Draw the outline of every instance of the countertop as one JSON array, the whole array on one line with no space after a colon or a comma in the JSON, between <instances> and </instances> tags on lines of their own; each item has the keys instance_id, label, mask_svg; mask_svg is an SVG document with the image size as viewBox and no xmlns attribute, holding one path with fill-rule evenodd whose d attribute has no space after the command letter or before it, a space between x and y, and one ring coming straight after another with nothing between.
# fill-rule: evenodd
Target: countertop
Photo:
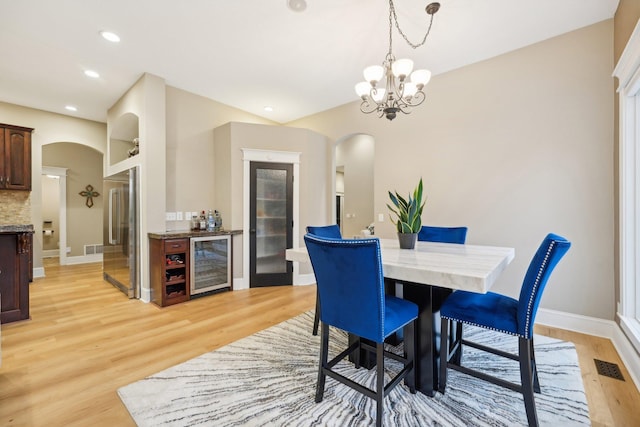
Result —
<instances>
[{"instance_id":1,"label":"countertop","mask_svg":"<svg viewBox=\"0 0 640 427\"><path fill-rule=\"evenodd\" d=\"M243 230L232 230L210 231L203 231L181 230L174 230L176 231L171 231L152 233L148 233L148 237L151 239L161 239L159 240L182 238L203 237L210 236L231 235L242 234Z\"/></svg>"},{"instance_id":2,"label":"countertop","mask_svg":"<svg viewBox=\"0 0 640 427\"><path fill-rule=\"evenodd\" d=\"M0 225L0 233L14 233L31 232L35 231L32 224L8 224L6 225Z\"/></svg>"}]
</instances>

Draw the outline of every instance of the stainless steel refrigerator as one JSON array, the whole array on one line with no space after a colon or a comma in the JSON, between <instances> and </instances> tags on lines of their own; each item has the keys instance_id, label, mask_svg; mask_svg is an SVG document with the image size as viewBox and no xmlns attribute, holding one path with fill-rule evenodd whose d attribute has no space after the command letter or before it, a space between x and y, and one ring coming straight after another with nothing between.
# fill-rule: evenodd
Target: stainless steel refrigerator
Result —
<instances>
[{"instance_id":1,"label":"stainless steel refrigerator","mask_svg":"<svg viewBox=\"0 0 640 427\"><path fill-rule=\"evenodd\" d=\"M105 178L103 184L103 193L106 199L104 203L103 264L103 275L104 279L125 293L130 298L140 298L140 283L139 276L140 268L139 243L138 239L139 221L138 171L136 167Z\"/></svg>"}]
</instances>

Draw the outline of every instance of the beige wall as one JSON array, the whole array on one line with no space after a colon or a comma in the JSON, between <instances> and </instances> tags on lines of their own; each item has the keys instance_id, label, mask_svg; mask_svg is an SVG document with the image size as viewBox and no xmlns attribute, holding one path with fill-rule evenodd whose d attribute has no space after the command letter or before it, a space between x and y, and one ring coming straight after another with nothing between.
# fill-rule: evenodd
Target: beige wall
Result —
<instances>
[{"instance_id":1,"label":"beige wall","mask_svg":"<svg viewBox=\"0 0 640 427\"><path fill-rule=\"evenodd\" d=\"M640 1L636 0L620 0L619 4L614 17L614 63L618 61L640 17Z\"/></svg>"},{"instance_id":2,"label":"beige wall","mask_svg":"<svg viewBox=\"0 0 640 427\"><path fill-rule=\"evenodd\" d=\"M147 236L149 232L165 232L166 190L166 114L165 82L162 78L146 73L109 109L107 117L108 122L107 139L114 133L114 125L124 115L130 113L139 117L139 154L115 163L111 162L111 153L107 152L104 163L105 177L138 166L139 170L139 207L140 217L139 232L140 240L141 300L150 302L151 294L149 275L149 253Z\"/></svg>"},{"instance_id":3,"label":"beige wall","mask_svg":"<svg viewBox=\"0 0 640 427\"><path fill-rule=\"evenodd\" d=\"M211 209L217 209L221 211L225 228L229 228L228 211L220 206L216 205L214 165L215 158L214 149L214 128L233 121L252 123L273 124L270 121L212 100L166 85L166 105L167 156L166 161L167 211L199 211ZM184 221L167 222L167 229L189 229L187 217Z\"/></svg>"},{"instance_id":4,"label":"beige wall","mask_svg":"<svg viewBox=\"0 0 640 427\"><path fill-rule=\"evenodd\" d=\"M243 169L242 148L296 152L300 152L300 220L299 229L303 231L307 224L327 223L331 214L331 183L333 178L329 174L331 160L325 137L304 129L233 122L215 129L216 147L220 141L226 145L230 145L229 151L230 155L229 163L231 176L226 178L232 187L228 192L231 196L231 214L229 219L233 228L242 228L243 222ZM225 136L229 136L229 142L223 140ZM216 169L218 164L223 162L216 162ZM224 182L225 178L219 177Z\"/></svg>"},{"instance_id":5,"label":"beige wall","mask_svg":"<svg viewBox=\"0 0 640 427\"><path fill-rule=\"evenodd\" d=\"M106 124L43 111L0 102L0 116L3 122L28 127L35 128L32 137L32 190L30 194L30 202L29 223L34 224L34 266L37 270L42 268L42 210L41 205L42 201L41 184L42 162L42 146L58 142L71 142L86 145L103 154L106 150ZM22 192L21 199L29 196L29 192ZM2 210L7 209L4 205Z\"/></svg>"},{"instance_id":6,"label":"beige wall","mask_svg":"<svg viewBox=\"0 0 640 427\"><path fill-rule=\"evenodd\" d=\"M332 207L332 191L333 175L332 148L325 137L309 130L289 127L232 122L214 129L214 144L216 148L216 191L220 196L221 206L230 209L229 213L222 212L225 227L235 229L243 229L244 209L243 199L244 183L243 172L244 168L242 148L275 151L300 152L299 201L299 222L293 226L298 228L299 241L294 243L295 247L304 245L302 238L306 226L310 224L327 224L331 221ZM233 271L239 273L241 267L236 258ZM302 274L310 273L308 266L300 266ZM227 171L231 175L224 176L222 171ZM244 281L248 284L249 277L244 277Z\"/></svg>"},{"instance_id":7,"label":"beige wall","mask_svg":"<svg viewBox=\"0 0 640 427\"><path fill-rule=\"evenodd\" d=\"M469 227L468 243L511 246L516 248L516 258L497 283L495 290L516 296L533 253L547 232L563 234L573 242L573 247L555 273L542 301L545 308L607 319L614 317L613 226L613 98L611 73L613 68L613 20L608 20L522 49L434 77L427 89L427 100L410 115L397 117L393 122L362 114L355 102L294 122L289 125L310 128L335 140L354 133L368 133L376 140L374 190L376 213L386 213L387 190L410 191L423 176L427 200L422 222L434 225L465 225ZM376 233L382 237L393 237L393 225L386 218L384 223L376 223Z\"/></svg>"},{"instance_id":8,"label":"beige wall","mask_svg":"<svg viewBox=\"0 0 640 427\"><path fill-rule=\"evenodd\" d=\"M102 191L103 175L102 169L103 161L102 153L81 144L61 142L42 146L42 165L67 168L66 208L67 220L67 247L72 249L68 256L84 256L84 245L103 244L103 202L105 196ZM86 198L78 193L85 191L86 185L90 185L101 195L93 198L93 205L90 209L86 205ZM57 211L53 221L58 222ZM55 191L59 191L56 184ZM60 236L54 236L57 240ZM52 237L46 240L54 240ZM58 248L54 245L52 249ZM42 212L47 211L43 208ZM43 220L52 218L43 218Z\"/></svg>"}]
</instances>

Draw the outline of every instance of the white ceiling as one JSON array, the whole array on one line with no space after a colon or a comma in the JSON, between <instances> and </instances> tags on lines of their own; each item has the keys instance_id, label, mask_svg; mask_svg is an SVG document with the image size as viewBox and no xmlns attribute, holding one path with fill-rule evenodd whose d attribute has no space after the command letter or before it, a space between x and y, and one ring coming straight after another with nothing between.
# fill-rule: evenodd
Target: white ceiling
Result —
<instances>
[{"instance_id":1,"label":"white ceiling","mask_svg":"<svg viewBox=\"0 0 640 427\"><path fill-rule=\"evenodd\" d=\"M0 0L0 101L105 122L106 112L144 72L163 77L168 85L201 95L275 121L283 123L356 100L353 85L361 80L364 66L382 63L388 47L388 2L384 0L308 0L305 12L293 12L284 0ZM438 74L613 17L619 0L440 0L441 9L435 16L432 32L424 46L413 51L394 31L394 52L398 58L410 56L418 68L427 68ZM400 26L414 42L423 36L429 19L424 11L428 0L395 0ZM99 36L100 29L118 33L122 40L119 44L108 43ZM86 68L101 73L97 80L82 75ZM79 111L72 114L63 108L68 104L76 105ZM273 106L274 112L264 112L266 105Z\"/></svg>"}]
</instances>

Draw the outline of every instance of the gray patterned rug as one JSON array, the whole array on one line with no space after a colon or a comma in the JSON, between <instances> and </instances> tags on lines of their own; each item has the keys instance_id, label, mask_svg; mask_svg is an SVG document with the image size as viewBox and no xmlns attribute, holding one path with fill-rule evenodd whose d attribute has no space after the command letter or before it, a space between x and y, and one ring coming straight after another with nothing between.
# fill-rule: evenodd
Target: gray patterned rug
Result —
<instances>
[{"instance_id":1,"label":"gray patterned rug","mask_svg":"<svg viewBox=\"0 0 640 427\"><path fill-rule=\"evenodd\" d=\"M327 377L324 401L316 405L314 399L318 362L319 338L311 335L313 315L309 312L119 389L118 393L138 426L357 426L372 425L375 415L375 402ZM504 426L527 425L522 395L450 370L446 393L430 398L419 393L412 395L404 385L398 385L385 400L384 426ZM587 404L574 344L536 335L536 356L542 393L535 397L541 426L590 425ZM466 364L486 367L489 371L498 371L503 378L520 381L517 362L494 361L493 357L470 349L462 355ZM516 352L517 338L469 327L465 332L469 338L502 346L506 350ZM374 386L375 372L364 369L356 370L347 361L337 365L355 380ZM346 335L332 330L331 343L346 342ZM339 353L335 343L330 350L330 355ZM390 373L398 366L389 361Z\"/></svg>"}]
</instances>

